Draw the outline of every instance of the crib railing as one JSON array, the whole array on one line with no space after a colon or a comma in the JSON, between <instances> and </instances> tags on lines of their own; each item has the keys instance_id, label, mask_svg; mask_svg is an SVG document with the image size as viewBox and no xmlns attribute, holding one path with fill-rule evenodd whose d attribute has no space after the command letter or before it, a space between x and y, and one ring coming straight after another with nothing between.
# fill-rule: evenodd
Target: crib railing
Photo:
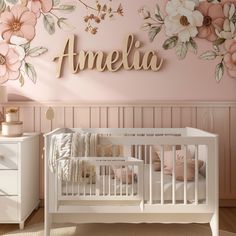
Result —
<instances>
[{"instance_id":1,"label":"crib railing","mask_svg":"<svg viewBox=\"0 0 236 236\"><path fill-rule=\"evenodd\" d=\"M94 200L98 201L105 200L116 200L114 201L124 200L143 201L143 161L135 159L131 157L116 157L115 159L111 157L78 157L74 159L77 160L81 168L78 168L78 175L80 176L80 180L76 182L70 181L71 182L59 180L56 171L55 174L55 179L57 190L56 201L65 200L63 201L70 200L87 201Z\"/></svg>"}]
</instances>

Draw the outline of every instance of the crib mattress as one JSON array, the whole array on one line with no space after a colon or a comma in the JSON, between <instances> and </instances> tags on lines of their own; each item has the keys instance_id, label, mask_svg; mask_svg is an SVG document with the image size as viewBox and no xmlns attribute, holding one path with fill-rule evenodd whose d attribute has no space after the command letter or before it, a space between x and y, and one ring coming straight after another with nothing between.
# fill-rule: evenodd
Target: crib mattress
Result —
<instances>
[{"instance_id":1,"label":"crib mattress","mask_svg":"<svg viewBox=\"0 0 236 236\"><path fill-rule=\"evenodd\" d=\"M132 196L132 194L136 195L137 193L138 183L130 184L121 184L119 180L110 178L108 175L101 175L97 184L92 183L89 179L80 184L74 183L62 182L62 191L63 195L78 195L78 193L82 196L86 195L90 196L99 193L99 195L106 195L110 194L112 196L116 195L119 196L119 195L126 196L124 195ZM159 202L161 199L161 172L153 171L152 177L153 181L152 196L154 202L157 201ZM172 176L168 175L164 175L164 200L168 202L168 201L172 201ZM149 174L149 166L144 166L144 197L145 201L149 201L150 197ZM199 174L198 183L198 199L202 200L206 199L206 182L204 177ZM176 201L183 201L184 197L184 182L176 180L175 193ZM194 181L187 181L187 201L195 201L195 185Z\"/></svg>"}]
</instances>

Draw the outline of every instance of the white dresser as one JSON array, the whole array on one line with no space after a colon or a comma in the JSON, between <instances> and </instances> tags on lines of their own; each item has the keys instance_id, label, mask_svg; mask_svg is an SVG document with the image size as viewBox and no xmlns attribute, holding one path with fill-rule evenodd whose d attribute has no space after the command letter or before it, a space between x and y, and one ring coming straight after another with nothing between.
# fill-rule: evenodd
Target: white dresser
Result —
<instances>
[{"instance_id":1,"label":"white dresser","mask_svg":"<svg viewBox=\"0 0 236 236\"><path fill-rule=\"evenodd\" d=\"M0 136L0 223L17 223L20 225L20 229L24 229L24 222L34 209L38 207L39 201L39 134L25 134L21 137L7 138Z\"/></svg>"}]
</instances>

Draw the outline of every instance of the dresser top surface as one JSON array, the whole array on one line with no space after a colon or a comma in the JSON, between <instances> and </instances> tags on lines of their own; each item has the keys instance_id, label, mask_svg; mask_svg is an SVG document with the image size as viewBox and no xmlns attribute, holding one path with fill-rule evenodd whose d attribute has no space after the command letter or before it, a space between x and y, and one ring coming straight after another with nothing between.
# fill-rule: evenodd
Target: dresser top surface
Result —
<instances>
[{"instance_id":1,"label":"dresser top surface","mask_svg":"<svg viewBox=\"0 0 236 236\"><path fill-rule=\"evenodd\" d=\"M28 139L39 135L39 133L25 133L21 136L17 137L6 137L1 135L1 131L0 133L0 142L5 142L5 141L9 142L14 141L24 141Z\"/></svg>"}]
</instances>

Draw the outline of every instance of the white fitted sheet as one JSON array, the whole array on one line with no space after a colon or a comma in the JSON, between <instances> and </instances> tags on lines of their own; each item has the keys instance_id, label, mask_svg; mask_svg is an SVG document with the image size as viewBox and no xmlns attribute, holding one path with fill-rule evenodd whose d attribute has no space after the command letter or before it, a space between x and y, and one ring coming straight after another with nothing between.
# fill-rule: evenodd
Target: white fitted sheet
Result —
<instances>
[{"instance_id":1,"label":"white fitted sheet","mask_svg":"<svg viewBox=\"0 0 236 236\"><path fill-rule=\"evenodd\" d=\"M125 196L125 195L132 196L132 194L137 195L137 183L131 184L124 184L120 185L120 181L111 178L107 175L101 175L99 178L99 184L92 184L88 177L84 183L70 183L62 182L62 193L69 196L73 195L77 196L79 191L81 196L94 195L98 192L101 196L110 194L111 196L116 194L117 196L121 195ZM153 171L152 179L153 179L152 197L154 202L161 200L161 172ZM172 176L168 175L164 175L164 201L172 201ZM149 166L144 164L144 198L146 202L150 199L149 192L150 194L149 177ZM205 200L206 196L206 182L204 177L199 174L198 185L198 200ZM176 180L176 184L175 193L176 201L183 201L184 197L184 182ZM195 201L195 182L190 180L187 184L187 201ZM122 194L121 194L120 189L122 189ZM110 188L108 187L110 183Z\"/></svg>"}]
</instances>

